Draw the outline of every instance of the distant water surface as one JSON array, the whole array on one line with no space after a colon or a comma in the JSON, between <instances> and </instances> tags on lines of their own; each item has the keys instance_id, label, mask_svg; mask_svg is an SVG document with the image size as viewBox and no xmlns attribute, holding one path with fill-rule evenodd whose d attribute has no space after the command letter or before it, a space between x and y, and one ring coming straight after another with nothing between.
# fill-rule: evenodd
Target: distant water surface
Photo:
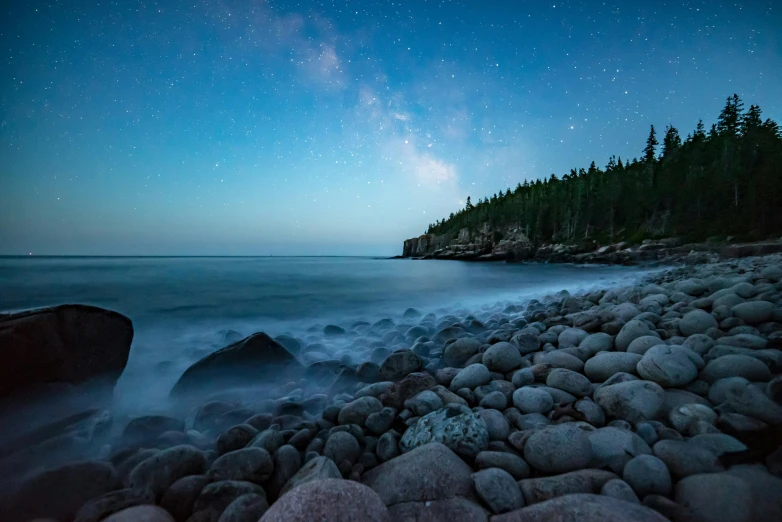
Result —
<instances>
[{"instance_id":1,"label":"distant water surface","mask_svg":"<svg viewBox=\"0 0 782 522\"><path fill-rule=\"evenodd\" d=\"M10 311L68 303L90 304L114 310L131 317L136 331L128 367L117 388L119 394L136 388L142 378L151 398L163 394L189 364L224 344L225 330L232 329L244 335L263 330L273 336L283 333L313 337L326 323L348 327L358 319L372 321L387 317L399 321L404 310L411 306L421 311L443 313L461 310L476 311L501 302L521 302L565 289L574 292L598 287L602 288L629 282L644 273L640 269L620 267L398 260L358 257L0 257L0 311Z\"/></svg>"}]
</instances>

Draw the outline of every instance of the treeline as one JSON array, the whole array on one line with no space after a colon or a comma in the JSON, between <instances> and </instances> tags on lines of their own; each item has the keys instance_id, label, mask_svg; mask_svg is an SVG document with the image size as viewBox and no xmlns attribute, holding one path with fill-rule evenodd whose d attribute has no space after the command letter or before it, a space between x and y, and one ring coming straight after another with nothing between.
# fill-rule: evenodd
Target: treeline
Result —
<instances>
[{"instance_id":1,"label":"treeline","mask_svg":"<svg viewBox=\"0 0 782 522\"><path fill-rule=\"evenodd\" d=\"M745 111L741 99L735 94L729 98L716 123L707 132L701 119L693 132L682 141L678 129L668 125L660 141L653 125L641 158L627 161L612 156L602 170L592 162L588 169L574 169L560 178L553 173L549 179L523 183L472 204L469 196L465 208L429 226L428 233L456 235L464 227L475 230L487 221L495 232L495 240L500 239L502 228L519 227L535 242L575 242L582 239L594 239L604 243L622 240L631 241L664 236L678 236L695 242L713 236L732 236L743 239L760 239L782 234L782 137L779 126L770 119L762 120L760 107L753 105Z\"/></svg>"}]
</instances>

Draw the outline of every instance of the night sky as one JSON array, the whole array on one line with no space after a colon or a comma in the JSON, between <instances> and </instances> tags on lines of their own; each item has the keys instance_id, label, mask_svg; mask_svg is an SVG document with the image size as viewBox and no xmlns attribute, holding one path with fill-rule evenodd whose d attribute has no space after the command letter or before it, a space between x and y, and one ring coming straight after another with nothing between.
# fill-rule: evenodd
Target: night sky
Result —
<instances>
[{"instance_id":1,"label":"night sky","mask_svg":"<svg viewBox=\"0 0 782 522\"><path fill-rule=\"evenodd\" d=\"M606 162L611 154L639 157L651 123L661 130L671 122L685 137L702 117L708 128L732 92L763 108L763 116L782 121L782 5L775 1L629 2L452 1L426 0L299 2L249 0L136 2L4 2L0 14L0 254L400 254L403 239L424 233L428 224L463 206L468 194L475 200L524 181Z\"/></svg>"}]
</instances>

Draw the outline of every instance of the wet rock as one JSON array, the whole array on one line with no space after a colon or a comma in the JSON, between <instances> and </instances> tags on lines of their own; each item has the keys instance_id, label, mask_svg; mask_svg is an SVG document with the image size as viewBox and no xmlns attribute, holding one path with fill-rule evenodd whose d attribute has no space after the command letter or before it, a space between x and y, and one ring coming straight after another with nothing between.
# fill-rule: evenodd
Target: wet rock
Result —
<instances>
[{"instance_id":1,"label":"wet rock","mask_svg":"<svg viewBox=\"0 0 782 522\"><path fill-rule=\"evenodd\" d=\"M368 430L373 433L379 435L384 433L390 429L396 415L396 410L389 407L384 407L381 411L370 414L366 419L365 424Z\"/></svg>"},{"instance_id":2,"label":"wet rock","mask_svg":"<svg viewBox=\"0 0 782 522\"><path fill-rule=\"evenodd\" d=\"M685 314L679 322L679 328L683 335L688 336L696 334L703 334L710 328L715 328L718 326L717 319L706 311L696 309Z\"/></svg>"},{"instance_id":3,"label":"wet rock","mask_svg":"<svg viewBox=\"0 0 782 522\"><path fill-rule=\"evenodd\" d=\"M443 364L449 367L459 368L463 367L467 360L479 352L482 344L478 339L466 337L458 339L454 342L446 346L443 355Z\"/></svg>"},{"instance_id":4,"label":"wet rock","mask_svg":"<svg viewBox=\"0 0 782 522\"><path fill-rule=\"evenodd\" d=\"M443 402L437 394L430 390L426 390L421 392L404 402L405 407L413 412L417 416L424 416L443 407Z\"/></svg>"},{"instance_id":5,"label":"wet rock","mask_svg":"<svg viewBox=\"0 0 782 522\"><path fill-rule=\"evenodd\" d=\"M716 423L717 415L711 408L702 404L685 404L685 405L672 408L669 414L669 420L672 427L681 433L687 433L691 426L697 422L706 422L712 425Z\"/></svg>"},{"instance_id":6,"label":"wet rock","mask_svg":"<svg viewBox=\"0 0 782 522\"><path fill-rule=\"evenodd\" d=\"M549 426L532 434L526 442L524 449L524 459L534 468L545 473L562 473L587 467L593 458L592 448L587 433L579 428L570 424L562 424L554 426Z\"/></svg>"},{"instance_id":7,"label":"wet rock","mask_svg":"<svg viewBox=\"0 0 782 522\"><path fill-rule=\"evenodd\" d=\"M517 484L513 477L507 472L498 468L491 468L474 473L473 476L477 493L479 497L489 508L492 513L503 513L517 509L524 505L524 500Z\"/></svg>"},{"instance_id":8,"label":"wet rock","mask_svg":"<svg viewBox=\"0 0 782 522\"><path fill-rule=\"evenodd\" d=\"M297 473L286 482L280 492L280 496L282 496L292 489L307 482L332 478L335 479L340 479L341 475L334 461L327 457L319 456L305 463Z\"/></svg>"},{"instance_id":9,"label":"wet rock","mask_svg":"<svg viewBox=\"0 0 782 522\"><path fill-rule=\"evenodd\" d=\"M463 406L449 405L449 406L422 417L405 432L400 442L400 447L403 452L408 452L413 449L431 442L438 442L445 445L457 453L466 457L473 458L480 452L487 449L489 436L486 425L480 417Z\"/></svg>"},{"instance_id":10,"label":"wet rock","mask_svg":"<svg viewBox=\"0 0 782 522\"><path fill-rule=\"evenodd\" d=\"M476 363L468 366L457 373L451 382L450 387L451 390L457 391L463 388L473 389L479 386L487 384L491 381L491 376L488 369L484 364Z\"/></svg>"},{"instance_id":11,"label":"wet rock","mask_svg":"<svg viewBox=\"0 0 782 522\"><path fill-rule=\"evenodd\" d=\"M507 399L504 393L499 391L493 391L484 396L480 401L479 405L484 408L500 410L504 410L507 405Z\"/></svg>"},{"instance_id":12,"label":"wet rock","mask_svg":"<svg viewBox=\"0 0 782 522\"><path fill-rule=\"evenodd\" d=\"M223 454L243 448L259 434L258 430L254 427L248 424L240 424L230 428L219 436L216 443L217 450L219 454Z\"/></svg>"},{"instance_id":13,"label":"wet rock","mask_svg":"<svg viewBox=\"0 0 782 522\"><path fill-rule=\"evenodd\" d=\"M227 453L218 458L211 466L206 475L211 481L232 480L243 480L260 483L268 479L272 474L274 467L271 455L265 449L251 447L237 450Z\"/></svg>"},{"instance_id":14,"label":"wet rock","mask_svg":"<svg viewBox=\"0 0 782 522\"><path fill-rule=\"evenodd\" d=\"M276 499L284 485L301 469L302 465L301 456L295 448L289 445L284 445L277 450L273 457L273 472L270 479L266 485L266 493L271 500Z\"/></svg>"}]
</instances>

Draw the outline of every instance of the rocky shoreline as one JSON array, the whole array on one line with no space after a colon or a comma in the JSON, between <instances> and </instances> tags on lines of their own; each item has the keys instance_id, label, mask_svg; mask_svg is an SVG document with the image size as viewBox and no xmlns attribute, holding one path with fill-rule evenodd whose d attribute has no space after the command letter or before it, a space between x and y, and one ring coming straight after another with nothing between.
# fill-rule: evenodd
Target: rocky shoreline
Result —
<instances>
[{"instance_id":1,"label":"rocky shoreline","mask_svg":"<svg viewBox=\"0 0 782 522\"><path fill-rule=\"evenodd\" d=\"M426 314L410 309L398 320L326 326L323 332L337 348L312 348L307 339L258 333L227 346L193 365L173 388L172 401L183 401L209 382L213 389L185 413L142 416L116 426L106 411L86 412L37 432L33 453L81 442L97 451L80 461L34 470L1 488L0 520L195 522L465 520L745 521L782 519L782 256L777 254L676 268L655 274L633 286L572 295L564 291L547 298L443 315ZM44 342L64 343L64 330L76 346L95 331L62 312ZM267 380L264 394L233 394L228 387L251 387L255 380ZM0 315L0 344L13 342L3 325L20 317ZM16 449L0 453L6 473L20 456ZM271 366L285 378L258 377ZM79 382L85 375L74 370L64 376Z\"/></svg>"},{"instance_id":2,"label":"rocky shoreline","mask_svg":"<svg viewBox=\"0 0 782 522\"><path fill-rule=\"evenodd\" d=\"M782 240L773 240L758 242L734 243L729 239L698 243L686 243L679 238L647 239L637 243L624 241L603 245L594 240L586 239L572 243L536 244L530 241L522 229L514 227L496 232L486 224L480 230L474 231L464 228L457 236L426 234L404 241L403 252L399 258L475 261L537 262L626 265L651 264L665 265L679 263L691 265L717 262L721 260L767 255L782 252Z\"/></svg>"}]
</instances>

